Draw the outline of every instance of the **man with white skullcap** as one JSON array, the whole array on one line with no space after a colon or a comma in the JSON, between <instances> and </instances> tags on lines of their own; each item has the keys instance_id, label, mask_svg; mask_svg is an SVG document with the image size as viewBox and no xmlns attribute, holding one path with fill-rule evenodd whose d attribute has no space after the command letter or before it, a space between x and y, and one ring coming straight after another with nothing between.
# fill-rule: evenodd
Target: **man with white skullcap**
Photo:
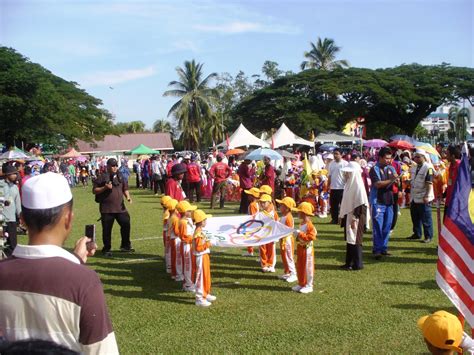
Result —
<instances>
[{"instance_id":1,"label":"man with white skullcap","mask_svg":"<svg viewBox=\"0 0 474 355\"><path fill-rule=\"evenodd\" d=\"M84 265L88 256L95 254L96 244L87 245L91 240L86 237L80 238L76 243L73 254L63 249L62 245L71 233L74 218L72 196L67 180L61 175L50 172L27 179L22 189L22 212L21 217L28 230L28 245L17 245L12 257L0 262L0 332L10 341L33 339L52 341L84 354L118 354L118 349L108 312L101 282L96 273Z\"/></svg>"}]
</instances>

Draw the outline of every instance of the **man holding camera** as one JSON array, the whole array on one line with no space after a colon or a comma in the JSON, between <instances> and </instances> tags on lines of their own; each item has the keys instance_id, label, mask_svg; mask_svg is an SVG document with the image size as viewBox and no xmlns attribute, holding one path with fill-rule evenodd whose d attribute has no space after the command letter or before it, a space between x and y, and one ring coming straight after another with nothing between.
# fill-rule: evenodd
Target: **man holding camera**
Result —
<instances>
[{"instance_id":1,"label":"man holding camera","mask_svg":"<svg viewBox=\"0 0 474 355\"><path fill-rule=\"evenodd\" d=\"M96 246L88 237L82 237L76 242L73 255L61 247L72 232L74 215L72 194L66 179L59 174L48 172L26 180L22 188L22 219L28 229L28 245L18 245L13 252L13 257L0 261L0 332L10 341L33 339L51 341L83 354L119 354L111 321L109 317L101 281L95 272L84 265L88 257L94 254Z\"/></svg>"},{"instance_id":2,"label":"man holding camera","mask_svg":"<svg viewBox=\"0 0 474 355\"><path fill-rule=\"evenodd\" d=\"M125 252L135 252L131 246L130 237L130 216L124 204L123 197L125 197L129 203L133 203L128 190L128 182L124 180L122 176L118 171L118 163L116 159L111 158L107 160L107 170L94 181L93 193L96 195L96 200L99 204L99 209L101 214L101 218L103 235L103 247L102 252L104 256L111 257L111 236L114 219L120 225L121 239L120 251Z\"/></svg>"}]
</instances>

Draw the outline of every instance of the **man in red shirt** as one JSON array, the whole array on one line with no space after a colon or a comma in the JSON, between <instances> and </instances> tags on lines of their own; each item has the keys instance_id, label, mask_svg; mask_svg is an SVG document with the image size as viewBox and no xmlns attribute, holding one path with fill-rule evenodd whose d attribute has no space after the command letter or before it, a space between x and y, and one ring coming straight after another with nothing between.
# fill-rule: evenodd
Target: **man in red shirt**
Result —
<instances>
[{"instance_id":1,"label":"man in red shirt","mask_svg":"<svg viewBox=\"0 0 474 355\"><path fill-rule=\"evenodd\" d=\"M187 174L186 174L188 185L188 196L191 203L195 202L194 201L194 190L196 194L196 201L199 203L201 200L201 170L200 166L196 162L196 158L193 154L190 158L190 162L187 165Z\"/></svg>"},{"instance_id":2,"label":"man in red shirt","mask_svg":"<svg viewBox=\"0 0 474 355\"><path fill-rule=\"evenodd\" d=\"M245 159L243 163L241 163L237 171L238 176L239 176L241 192L241 200L240 204L239 213L244 214L248 214L248 209L250 202L248 198L249 195L244 191L253 187L253 181L255 173L255 169L250 167L251 160Z\"/></svg>"},{"instance_id":3,"label":"man in red shirt","mask_svg":"<svg viewBox=\"0 0 474 355\"><path fill-rule=\"evenodd\" d=\"M211 168L209 172L210 175L214 180L213 188L211 197L210 208L213 209L214 207L214 203L215 197L218 192L220 193L220 209L224 208L225 196L225 187L227 178L231 175L231 171L230 167L226 164L222 162L223 158L222 153L219 153L216 158L217 162Z\"/></svg>"},{"instance_id":4,"label":"man in red shirt","mask_svg":"<svg viewBox=\"0 0 474 355\"><path fill-rule=\"evenodd\" d=\"M261 185L269 185L272 189L272 191L275 191L275 182L276 174L274 169L272 165L270 164L271 160L269 157L265 156L263 160L265 167L264 171L263 172L260 176ZM272 192L272 196L273 198L273 194Z\"/></svg>"},{"instance_id":5,"label":"man in red shirt","mask_svg":"<svg viewBox=\"0 0 474 355\"><path fill-rule=\"evenodd\" d=\"M186 198L185 194L181 186L181 182L187 170L184 164L176 164L171 168L171 172L172 178L167 179L165 189L165 194L169 196L178 201L182 201Z\"/></svg>"},{"instance_id":6,"label":"man in red shirt","mask_svg":"<svg viewBox=\"0 0 474 355\"><path fill-rule=\"evenodd\" d=\"M456 146L449 146L447 149L447 159L449 163L448 175L448 179L446 192L445 207L445 211L450 203L454 187L457 177L460 163L461 153L460 148Z\"/></svg>"}]
</instances>

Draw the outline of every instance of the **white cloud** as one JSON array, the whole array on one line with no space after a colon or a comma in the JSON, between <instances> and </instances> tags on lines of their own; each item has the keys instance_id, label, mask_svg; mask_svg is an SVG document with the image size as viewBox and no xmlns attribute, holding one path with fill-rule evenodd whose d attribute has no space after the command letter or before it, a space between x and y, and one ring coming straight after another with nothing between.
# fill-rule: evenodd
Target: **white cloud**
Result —
<instances>
[{"instance_id":1,"label":"white cloud","mask_svg":"<svg viewBox=\"0 0 474 355\"><path fill-rule=\"evenodd\" d=\"M235 21L219 25L207 25L199 24L194 26L194 29L205 32L212 32L228 34L247 33L247 32L270 33L295 34L301 32L298 28L289 26L281 25L264 24L257 22L253 22Z\"/></svg>"},{"instance_id":2,"label":"white cloud","mask_svg":"<svg viewBox=\"0 0 474 355\"><path fill-rule=\"evenodd\" d=\"M90 87L93 86L112 85L116 84L135 80L152 76L156 74L156 70L154 66L148 66L148 67L136 69L131 69L111 71L101 71L85 75L79 82L82 86L86 86Z\"/></svg>"},{"instance_id":3,"label":"white cloud","mask_svg":"<svg viewBox=\"0 0 474 355\"><path fill-rule=\"evenodd\" d=\"M187 40L179 40L181 41L177 41L172 44L174 49L178 51L182 50L185 51L198 52L199 52L199 48L195 41Z\"/></svg>"}]
</instances>

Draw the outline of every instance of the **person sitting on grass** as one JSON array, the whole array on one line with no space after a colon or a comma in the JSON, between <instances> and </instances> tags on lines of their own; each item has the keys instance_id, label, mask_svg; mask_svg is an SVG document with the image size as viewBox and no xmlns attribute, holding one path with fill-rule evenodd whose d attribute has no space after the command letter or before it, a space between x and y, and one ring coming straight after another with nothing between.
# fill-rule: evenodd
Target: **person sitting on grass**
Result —
<instances>
[{"instance_id":1,"label":"person sitting on grass","mask_svg":"<svg viewBox=\"0 0 474 355\"><path fill-rule=\"evenodd\" d=\"M184 275L183 291L190 292L194 292L194 284L193 279L195 266L192 254L192 241L194 233L194 225L192 219L192 211L196 210L196 206L191 205L188 201L184 200L185 201L180 201L176 207L181 216L179 223L178 235L181 242L181 251L183 263L183 277Z\"/></svg>"},{"instance_id":2,"label":"person sitting on grass","mask_svg":"<svg viewBox=\"0 0 474 355\"><path fill-rule=\"evenodd\" d=\"M457 353L474 354L474 342L467 334L463 332L463 326L456 316L446 311L440 310L430 315L422 317L418 320L418 326L422 332L425 342L430 353L437 355L449 355Z\"/></svg>"},{"instance_id":3,"label":"person sitting on grass","mask_svg":"<svg viewBox=\"0 0 474 355\"><path fill-rule=\"evenodd\" d=\"M249 196L248 197L249 204L248 209L248 213L249 215L254 217L259 211L259 207L258 200L260 196L260 189L255 187L254 187L248 190L244 190L244 193ZM254 255L254 251L253 247L248 247L246 253L242 254L242 256L251 257L255 256Z\"/></svg>"},{"instance_id":4,"label":"person sitting on grass","mask_svg":"<svg viewBox=\"0 0 474 355\"><path fill-rule=\"evenodd\" d=\"M275 243L271 242L266 244L259 247L260 261L262 269L264 273L268 272L275 273L276 256ZM267 194L261 194L259 201L261 213L267 217L278 221L278 216L273 206L272 201L272 197Z\"/></svg>"},{"instance_id":5,"label":"person sitting on grass","mask_svg":"<svg viewBox=\"0 0 474 355\"><path fill-rule=\"evenodd\" d=\"M211 285L210 262L210 249L211 243L201 229L206 226L206 222L208 218L212 217L212 215L207 215L201 210L195 210L193 214L193 218L195 225L195 229L193 239L193 251L196 261L196 270L195 289L196 305L202 307L209 307L212 301L216 301L216 296L210 295Z\"/></svg>"},{"instance_id":6,"label":"person sitting on grass","mask_svg":"<svg viewBox=\"0 0 474 355\"><path fill-rule=\"evenodd\" d=\"M313 292L314 266L314 253L313 242L316 240L317 232L311 221L311 217L314 213L313 206L307 202L303 202L296 208L292 208L292 211L298 212L298 216L300 220L300 228L293 233L297 239L297 261L296 268L297 270L298 284L292 288L293 291L302 293L304 294Z\"/></svg>"},{"instance_id":7,"label":"person sitting on grass","mask_svg":"<svg viewBox=\"0 0 474 355\"><path fill-rule=\"evenodd\" d=\"M283 265L284 269L284 274L278 277L281 279L291 283L297 281L296 270L294 260L294 240L293 233L280 239L280 251ZM290 197L286 197L281 200L277 199L276 198L276 202L279 203L280 211L282 215L279 222L293 229L294 227L294 221L293 217L291 213L291 209L296 207L295 201Z\"/></svg>"}]
</instances>

